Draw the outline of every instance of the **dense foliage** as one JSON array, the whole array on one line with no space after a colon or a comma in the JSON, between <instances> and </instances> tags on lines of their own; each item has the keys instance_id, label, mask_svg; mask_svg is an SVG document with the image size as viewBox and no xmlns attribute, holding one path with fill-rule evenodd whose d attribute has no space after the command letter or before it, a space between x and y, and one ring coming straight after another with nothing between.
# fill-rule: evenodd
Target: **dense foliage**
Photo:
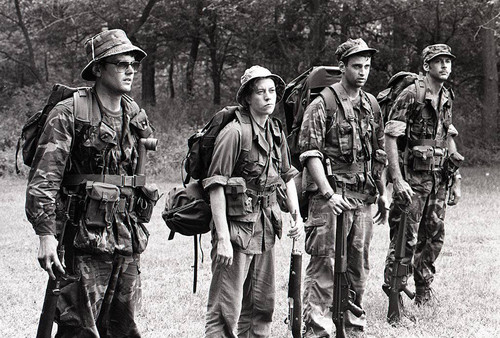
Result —
<instances>
[{"instance_id":1,"label":"dense foliage","mask_svg":"<svg viewBox=\"0 0 500 338\"><path fill-rule=\"evenodd\" d=\"M134 94L149 110L166 144L180 146L169 150L180 156L173 159L176 163L182 158L184 137L222 105L233 104L240 77L246 67L255 64L266 66L289 82L311 66L336 64L334 52L338 44L350 37L361 37L380 52L374 58L367 90L375 94L382 90L390 76L400 70L419 71L421 66L420 52L427 44L448 43L457 57L448 86L455 91L455 122L461 134L457 141L469 164L497 161L499 121L498 114L498 84L497 33L500 8L497 0L344 0L61 0L8 0L0 3L0 69L4 75L0 79L0 112L4 115L0 137L0 152L10 151L25 114L39 108L52 83L59 82L74 85L87 85L78 76L86 61L83 48L84 41L104 27L125 29L131 40L148 52ZM10 171L7 158L0 158L0 172Z\"/></svg>"}]
</instances>

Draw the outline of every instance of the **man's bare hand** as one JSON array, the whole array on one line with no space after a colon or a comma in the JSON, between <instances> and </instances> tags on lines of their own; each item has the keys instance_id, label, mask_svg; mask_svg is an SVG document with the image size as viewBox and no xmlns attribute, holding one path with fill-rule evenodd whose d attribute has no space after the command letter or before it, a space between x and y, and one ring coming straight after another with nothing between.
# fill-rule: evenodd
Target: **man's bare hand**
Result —
<instances>
[{"instance_id":1,"label":"man's bare hand","mask_svg":"<svg viewBox=\"0 0 500 338\"><path fill-rule=\"evenodd\" d=\"M353 209L353 206L348 202L346 198L342 197L342 195L338 194L333 194L333 195L328 201L329 204L334 214L334 215L338 215L347 210Z\"/></svg>"},{"instance_id":2,"label":"man's bare hand","mask_svg":"<svg viewBox=\"0 0 500 338\"><path fill-rule=\"evenodd\" d=\"M375 224L378 225L382 225L387 223L388 219L388 212L389 210L387 197L385 196L380 196L377 200L377 204L378 208L377 212L374 217Z\"/></svg>"},{"instance_id":3,"label":"man's bare hand","mask_svg":"<svg viewBox=\"0 0 500 338\"><path fill-rule=\"evenodd\" d=\"M410 186L404 179L393 180L393 187L395 194L396 199L397 198L398 202L407 205L411 204L413 195L415 194L411 187Z\"/></svg>"},{"instance_id":4,"label":"man's bare hand","mask_svg":"<svg viewBox=\"0 0 500 338\"><path fill-rule=\"evenodd\" d=\"M450 189L450 192L447 204L451 206L457 205L461 197L461 184L460 179L456 179Z\"/></svg>"},{"instance_id":5,"label":"man's bare hand","mask_svg":"<svg viewBox=\"0 0 500 338\"><path fill-rule=\"evenodd\" d=\"M42 269L46 270L52 280L56 279L54 268L62 274L66 273L60 261L58 256L57 251L58 242L54 235L39 235L40 244L38 252L38 260L40 265Z\"/></svg>"},{"instance_id":6,"label":"man's bare hand","mask_svg":"<svg viewBox=\"0 0 500 338\"><path fill-rule=\"evenodd\" d=\"M229 238L220 239L219 237L217 244L216 263L217 264L219 264L223 266L228 266L232 265L233 261L233 248Z\"/></svg>"},{"instance_id":7,"label":"man's bare hand","mask_svg":"<svg viewBox=\"0 0 500 338\"><path fill-rule=\"evenodd\" d=\"M292 219L293 224L291 225L294 225L290 227L287 236L297 240L301 238L304 234L304 225L303 220L301 216L297 216L297 218L294 222Z\"/></svg>"}]
</instances>

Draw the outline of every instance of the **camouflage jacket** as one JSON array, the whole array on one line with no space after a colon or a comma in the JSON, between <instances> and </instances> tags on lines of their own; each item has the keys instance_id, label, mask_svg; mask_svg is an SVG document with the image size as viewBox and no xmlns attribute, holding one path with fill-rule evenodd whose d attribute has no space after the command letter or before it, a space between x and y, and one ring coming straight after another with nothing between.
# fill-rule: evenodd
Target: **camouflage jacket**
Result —
<instances>
[{"instance_id":1,"label":"camouflage jacket","mask_svg":"<svg viewBox=\"0 0 500 338\"><path fill-rule=\"evenodd\" d=\"M145 137L144 132L151 132L148 119L144 110L134 111L129 103L122 99L122 107L123 113L121 121L117 123L123 127L117 133L109 123L103 122L103 112L91 114L98 117L96 123L85 125L75 121L73 110L73 97L59 103L50 111L42 134L38 142L38 146L29 175L26 196L26 204L25 208L28 219L33 226L37 235L57 234L60 230L61 222L65 219L66 205L66 195L62 185L64 175L81 174L114 174L133 175L138 158L137 143L140 134ZM97 99L94 93L93 100Z\"/></svg>"}]
</instances>

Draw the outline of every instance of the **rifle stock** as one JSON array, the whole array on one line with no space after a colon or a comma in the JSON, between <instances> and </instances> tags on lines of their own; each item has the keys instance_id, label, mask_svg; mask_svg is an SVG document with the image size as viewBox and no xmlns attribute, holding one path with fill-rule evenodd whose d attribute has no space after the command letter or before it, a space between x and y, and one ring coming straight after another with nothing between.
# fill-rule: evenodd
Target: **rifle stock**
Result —
<instances>
[{"instance_id":1,"label":"rifle stock","mask_svg":"<svg viewBox=\"0 0 500 338\"><path fill-rule=\"evenodd\" d=\"M292 338L300 338L302 329L302 308L301 291L302 269L302 254L299 250L295 248L296 239L293 239L292 250L290 264L290 269L288 289L288 316L286 321L288 325L288 329L292 332ZM296 213L292 216L296 221Z\"/></svg>"},{"instance_id":2,"label":"rifle stock","mask_svg":"<svg viewBox=\"0 0 500 338\"><path fill-rule=\"evenodd\" d=\"M356 305L354 302L356 295L355 291L350 289L350 282L347 273L347 237L344 226L344 213L342 213L337 216L337 220L335 244L335 255L334 278L334 293L332 310L332 319L336 327L336 338L342 338L346 337L345 324L345 311L349 310L357 317L361 316L365 313L363 309ZM342 189L342 194L345 198L345 184Z\"/></svg>"},{"instance_id":3,"label":"rifle stock","mask_svg":"<svg viewBox=\"0 0 500 338\"><path fill-rule=\"evenodd\" d=\"M391 280L388 293L389 299L389 304L387 316L388 323L394 323L399 322L402 314L402 306L400 293L403 292L411 299L415 297L414 293L407 288L406 282L406 278L409 274L409 267L407 264L403 264L402 261L405 255L406 243L406 230L407 226L408 210L404 209L401 215L401 220L398 227L397 233L394 264L392 269Z\"/></svg>"}]
</instances>

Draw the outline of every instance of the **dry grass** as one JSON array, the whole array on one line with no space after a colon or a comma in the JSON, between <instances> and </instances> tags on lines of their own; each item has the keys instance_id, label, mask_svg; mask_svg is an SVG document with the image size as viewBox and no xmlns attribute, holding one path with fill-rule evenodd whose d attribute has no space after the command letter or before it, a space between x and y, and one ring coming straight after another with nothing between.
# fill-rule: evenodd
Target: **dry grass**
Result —
<instances>
[{"instance_id":1,"label":"dry grass","mask_svg":"<svg viewBox=\"0 0 500 338\"><path fill-rule=\"evenodd\" d=\"M459 205L448 209L447 220L447 235L443 251L437 262L437 273L434 285L440 305L418 309L407 301L407 309L416 317L416 321L404 320L400 326L394 328L386 323L387 298L381 290L383 266L388 240L388 228L383 226L378 228L373 239L371 252L372 270L365 299L369 325L362 337L500 337L500 306L498 300L500 296L500 227L498 223L498 211L500 207L500 170L481 168L464 170L463 199ZM173 241L166 241L169 233L160 216L164 203L164 197L159 202L152 222L149 226L151 233L150 244L142 259L143 303L137 319L144 337L173 337L190 338L203 336L205 309L210 277L210 239L206 234L201 242L206 258L199 268L198 293L192 294L192 270L193 248L192 239L177 235ZM2 274L0 281L1 300L0 305L0 337L34 337L44 294L46 276L36 262L37 240L24 214L24 180L0 180L4 192L0 197L1 230L0 235L0 270ZM290 247L290 240L286 239L277 242L277 292L278 296L272 329L272 337L285 337L290 336L283 321L286 315L286 294ZM160 189L164 192L168 191L172 184L160 183ZM308 257L304 255L304 268Z\"/></svg>"}]
</instances>

